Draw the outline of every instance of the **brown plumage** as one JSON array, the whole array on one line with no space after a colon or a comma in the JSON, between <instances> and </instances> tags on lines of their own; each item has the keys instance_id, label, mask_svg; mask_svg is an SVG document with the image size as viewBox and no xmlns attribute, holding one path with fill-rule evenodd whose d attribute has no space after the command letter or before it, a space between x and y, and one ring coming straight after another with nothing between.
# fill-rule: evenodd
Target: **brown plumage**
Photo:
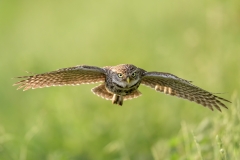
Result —
<instances>
[{"instance_id":1,"label":"brown plumage","mask_svg":"<svg viewBox=\"0 0 240 160\"><path fill-rule=\"evenodd\" d=\"M220 107L227 108L225 104L221 101L231 102L223 98L217 96L192 84L191 82L180 78L176 76L169 73L155 72L148 72L142 69L130 64L122 64L115 66L109 66L101 68L100 67L83 65L74 67L60 69L55 71L39 74L29 76L17 77L18 78L25 78L13 85L19 85L18 89L22 88L24 90L47 87L54 86L73 85L87 84L92 83L96 83L101 82L102 84L92 89L93 93L103 98L108 100L112 100L112 103L115 104L122 105L124 100L140 97L141 93L138 89L139 85L142 84L152 88L160 92L192 101L202 105L211 109L215 108L221 111Z\"/></svg>"}]
</instances>

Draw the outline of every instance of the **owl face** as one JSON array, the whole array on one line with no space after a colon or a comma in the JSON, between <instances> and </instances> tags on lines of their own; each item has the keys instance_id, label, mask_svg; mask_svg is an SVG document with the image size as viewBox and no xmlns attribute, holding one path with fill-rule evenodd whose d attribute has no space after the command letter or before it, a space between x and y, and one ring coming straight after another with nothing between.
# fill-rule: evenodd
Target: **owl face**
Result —
<instances>
[{"instance_id":1,"label":"owl face","mask_svg":"<svg viewBox=\"0 0 240 160\"><path fill-rule=\"evenodd\" d=\"M133 65L128 65L126 68L126 65L120 66L122 65L120 65L115 68L112 69L113 74L112 79L113 82L124 88L129 88L134 85L138 82L139 82L140 78L140 71L139 73L138 68Z\"/></svg>"}]
</instances>

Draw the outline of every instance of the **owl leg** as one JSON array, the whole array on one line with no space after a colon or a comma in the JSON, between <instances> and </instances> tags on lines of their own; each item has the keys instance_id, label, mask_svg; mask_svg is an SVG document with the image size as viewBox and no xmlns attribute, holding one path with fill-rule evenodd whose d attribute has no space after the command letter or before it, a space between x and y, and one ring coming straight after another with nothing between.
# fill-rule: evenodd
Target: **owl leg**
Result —
<instances>
[{"instance_id":1,"label":"owl leg","mask_svg":"<svg viewBox=\"0 0 240 160\"><path fill-rule=\"evenodd\" d=\"M121 106L123 105L123 96L117 95L115 93L112 99L112 103L115 104L117 104Z\"/></svg>"}]
</instances>

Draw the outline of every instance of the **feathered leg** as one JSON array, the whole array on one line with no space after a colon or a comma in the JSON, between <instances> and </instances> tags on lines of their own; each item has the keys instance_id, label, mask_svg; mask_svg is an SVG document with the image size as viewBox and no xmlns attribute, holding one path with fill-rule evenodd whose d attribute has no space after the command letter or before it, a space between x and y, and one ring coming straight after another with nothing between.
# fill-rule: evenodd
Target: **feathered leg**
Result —
<instances>
[{"instance_id":1,"label":"feathered leg","mask_svg":"<svg viewBox=\"0 0 240 160\"><path fill-rule=\"evenodd\" d=\"M117 95L115 93L112 99L112 103L115 104L122 106L123 104L123 96Z\"/></svg>"}]
</instances>

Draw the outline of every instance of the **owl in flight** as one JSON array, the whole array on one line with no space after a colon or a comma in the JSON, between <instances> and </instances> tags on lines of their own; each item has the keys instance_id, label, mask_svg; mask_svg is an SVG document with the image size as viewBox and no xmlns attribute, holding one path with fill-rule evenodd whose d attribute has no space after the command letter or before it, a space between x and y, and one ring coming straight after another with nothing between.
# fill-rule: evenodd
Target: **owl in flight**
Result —
<instances>
[{"instance_id":1,"label":"owl in flight","mask_svg":"<svg viewBox=\"0 0 240 160\"><path fill-rule=\"evenodd\" d=\"M123 101L127 100L141 96L141 92L137 89L141 84L145 85L155 90L163 93L193 101L199 104L212 110L214 107L220 111L221 111L220 107L228 108L221 102L223 101L232 103L225 99L215 95L194 85L189 81L185 80L174 75L169 73L157 72L148 72L131 64L122 64L115 66L107 66L102 68L94 66L82 65L77 66L73 67L65 68L50 72L28 76L16 77L24 79L14 84L15 85L21 85L17 88L19 89L23 88L24 91L30 89L40 88L53 86L74 85L97 83L102 83L91 90L93 93L107 100L111 100L113 104L123 105Z\"/></svg>"}]
</instances>

